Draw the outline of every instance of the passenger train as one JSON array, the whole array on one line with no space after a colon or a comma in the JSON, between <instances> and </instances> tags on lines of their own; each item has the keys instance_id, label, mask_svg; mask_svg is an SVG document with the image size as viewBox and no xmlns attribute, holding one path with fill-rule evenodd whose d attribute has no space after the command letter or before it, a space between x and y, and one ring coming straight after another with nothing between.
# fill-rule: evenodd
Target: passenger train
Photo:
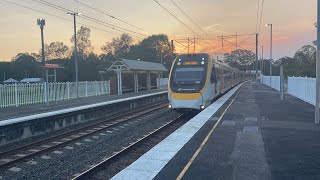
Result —
<instances>
[{"instance_id":1,"label":"passenger train","mask_svg":"<svg viewBox=\"0 0 320 180\"><path fill-rule=\"evenodd\" d=\"M224 93L241 82L249 78L250 75L247 74L229 66L221 61L214 61L207 53L198 53L196 54L181 54L173 62L169 77L168 90L169 108L177 110L186 109L193 109L202 110L209 106L216 97Z\"/></svg>"}]
</instances>

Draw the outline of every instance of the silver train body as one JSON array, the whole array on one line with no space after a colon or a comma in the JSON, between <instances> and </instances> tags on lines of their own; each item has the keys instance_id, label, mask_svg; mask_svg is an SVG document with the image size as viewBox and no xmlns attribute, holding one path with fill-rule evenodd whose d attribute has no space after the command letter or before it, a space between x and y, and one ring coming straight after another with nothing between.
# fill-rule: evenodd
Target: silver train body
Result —
<instances>
[{"instance_id":1,"label":"silver train body","mask_svg":"<svg viewBox=\"0 0 320 180\"><path fill-rule=\"evenodd\" d=\"M253 77L249 75L225 64L221 61L214 61L208 54L202 53L195 54L183 54L178 56L173 63L169 77L168 90L169 108L178 110L181 109L196 109L201 110L209 106L216 97L224 93L241 82Z\"/></svg>"}]
</instances>

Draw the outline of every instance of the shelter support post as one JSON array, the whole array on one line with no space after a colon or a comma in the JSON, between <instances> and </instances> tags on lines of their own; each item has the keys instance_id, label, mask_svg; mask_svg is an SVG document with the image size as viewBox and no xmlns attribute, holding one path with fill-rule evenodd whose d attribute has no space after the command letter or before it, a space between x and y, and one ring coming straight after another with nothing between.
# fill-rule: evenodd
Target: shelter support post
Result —
<instances>
[{"instance_id":1,"label":"shelter support post","mask_svg":"<svg viewBox=\"0 0 320 180\"><path fill-rule=\"evenodd\" d=\"M151 90L151 84L150 73L147 73L147 89L150 90Z\"/></svg>"},{"instance_id":2,"label":"shelter support post","mask_svg":"<svg viewBox=\"0 0 320 180\"><path fill-rule=\"evenodd\" d=\"M160 84L161 86L160 80L161 82L161 73L158 73L158 78L157 85L158 89L161 89Z\"/></svg>"},{"instance_id":3,"label":"shelter support post","mask_svg":"<svg viewBox=\"0 0 320 180\"><path fill-rule=\"evenodd\" d=\"M139 90L138 83L138 74L136 73L134 73L134 87L136 94Z\"/></svg>"},{"instance_id":4,"label":"shelter support post","mask_svg":"<svg viewBox=\"0 0 320 180\"><path fill-rule=\"evenodd\" d=\"M117 79L118 91L118 95L122 95L122 78L121 71L119 70L115 72L117 73Z\"/></svg>"}]
</instances>

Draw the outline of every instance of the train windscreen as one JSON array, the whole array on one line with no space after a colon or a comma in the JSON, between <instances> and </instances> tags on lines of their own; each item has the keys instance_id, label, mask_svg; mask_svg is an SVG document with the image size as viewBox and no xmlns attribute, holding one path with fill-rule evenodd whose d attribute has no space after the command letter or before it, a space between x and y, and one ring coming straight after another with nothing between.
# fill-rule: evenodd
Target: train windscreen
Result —
<instances>
[{"instance_id":1,"label":"train windscreen","mask_svg":"<svg viewBox=\"0 0 320 180\"><path fill-rule=\"evenodd\" d=\"M184 67L185 68L177 68L174 75L174 81L177 83L199 83L202 81L205 70L204 67L192 67L188 68Z\"/></svg>"}]
</instances>

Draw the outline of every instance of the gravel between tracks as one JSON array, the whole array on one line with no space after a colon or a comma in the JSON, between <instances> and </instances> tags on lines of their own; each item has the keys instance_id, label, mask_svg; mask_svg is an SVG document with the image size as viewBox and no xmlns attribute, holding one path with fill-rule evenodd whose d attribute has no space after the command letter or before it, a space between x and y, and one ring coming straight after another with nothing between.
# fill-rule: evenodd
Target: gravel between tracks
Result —
<instances>
[{"instance_id":1,"label":"gravel between tracks","mask_svg":"<svg viewBox=\"0 0 320 180\"><path fill-rule=\"evenodd\" d=\"M33 161L37 163L33 165L25 162L14 165L21 170L17 172L5 169L0 171L2 179L70 179L75 174L87 169L91 165L95 164L115 152L126 146L131 142L140 138L149 132L159 127L163 124L179 116L180 114L176 112L168 110L164 108L147 114L127 123L115 126L110 130L103 131L104 134L97 134L70 144L66 147L62 147L46 154L41 155L41 156L45 155L50 157L50 159L44 159L39 156L33 159L29 159L26 161Z\"/></svg>"}]
</instances>

